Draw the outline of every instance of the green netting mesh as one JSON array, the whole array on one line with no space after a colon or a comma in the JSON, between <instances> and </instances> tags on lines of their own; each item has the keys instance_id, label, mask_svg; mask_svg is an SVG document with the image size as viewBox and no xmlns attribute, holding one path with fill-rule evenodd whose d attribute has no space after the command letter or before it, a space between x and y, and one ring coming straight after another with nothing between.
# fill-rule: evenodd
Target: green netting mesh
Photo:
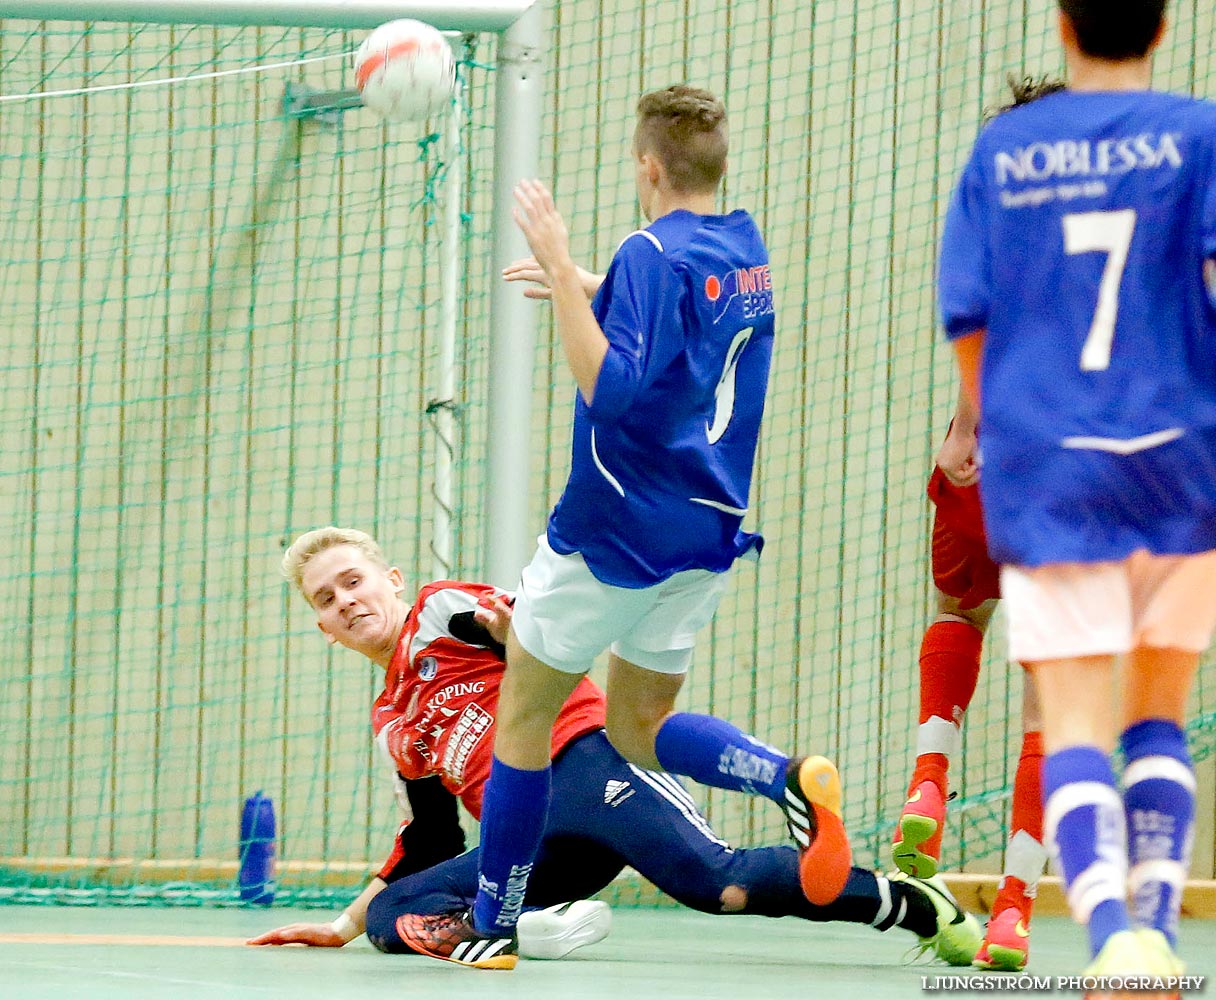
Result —
<instances>
[{"instance_id":1,"label":"green netting mesh","mask_svg":"<svg viewBox=\"0 0 1216 1000\"><path fill-rule=\"evenodd\" d=\"M184 81L0 105L0 293L5 304L0 489L9 528L0 539L0 581L10 666L0 677L0 900L231 902L240 803L260 788L276 802L283 903L346 900L388 848L394 803L369 747L367 714L379 671L350 654L330 653L276 574L281 549L297 532L333 521L366 527L417 584L430 576L432 443L426 411L434 396L441 243L435 181L443 144L426 128L383 127L363 111L318 116L285 114L285 94L344 87L359 32L0 21L0 95L190 77ZM689 2L568 0L549 9L543 176L552 181L580 260L599 269L638 219L628 155L634 101L640 91L685 79L722 92L731 115L732 147L725 203L752 209L770 243L778 305L778 342L752 511L769 542L759 568L744 567L698 653L684 703L727 717L783 748L827 752L840 760L859 864L880 865L912 761L917 646L930 609L924 483L956 394L952 360L935 335L933 267L944 200L985 108L1001 103L1004 75L1059 72L1050 2ZM488 237L494 38L483 35L463 51L468 107L460 333L454 573L476 575L480 562L490 266ZM966 730L944 866L998 868L1019 726L1020 677L990 652ZM540 338L531 496L537 531L566 474L573 388L552 336ZM1203 93L1213 90L1212 11L1190 0L1173 5L1173 30L1157 65L1161 85ZM742 845L779 841L783 824L771 804L713 792L701 798L719 831ZM1216 668L1206 663L1198 686L1191 744L1201 759L1216 747ZM280 69L205 78L201 75L277 63ZM650 898L626 885L616 899Z\"/></svg>"},{"instance_id":2,"label":"green netting mesh","mask_svg":"<svg viewBox=\"0 0 1216 1000\"><path fill-rule=\"evenodd\" d=\"M132 898L182 896L164 877L197 881L236 856L236 824L242 799L261 787L276 801L282 858L311 863L298 892L365 877L366 860L391 843L391 799L373 771L367 727L376 669L326 652L302 603L291 598L275 569L283 547L299 531L326 523L366 524L416 577L430 572L432 443L426 411L433 400L441 252L436 184L443 147L427 125L385 127L368 112L305 114L297 109L310 91L349 86L350 54L362 36L322 31L8 22L0 33L0 93L15 94L187 77L179 82L0 105L2 290L6 308L0 435L7 441L2 476L6 515L0 587L12 610L0 711L0 848L11 885L80 888L112 882ZM463 67L471 106L464 236L453 249L470 272L484 272L491 125L481 53L468 48ZM479 411L487 325L485 279L462 297L461 396ZM466 572L465 489L479 485L473 433L454 497L458 573ZM219 872L213 896L230 896L231 873ZM281 69L202 78L282 62Z\"/></svg>"}]
</instances>

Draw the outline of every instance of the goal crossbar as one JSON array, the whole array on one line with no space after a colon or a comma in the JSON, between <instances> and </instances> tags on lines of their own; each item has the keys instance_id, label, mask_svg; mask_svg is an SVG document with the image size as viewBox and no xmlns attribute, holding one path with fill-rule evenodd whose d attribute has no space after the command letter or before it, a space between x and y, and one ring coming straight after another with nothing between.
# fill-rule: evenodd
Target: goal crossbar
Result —
<instances>
[{"instance_id":1,"label":"goal crossbar","mask_svg":"<svg viewBox=\"0 0 1216 1000\"><path fill-rule=\"evenodd\" d=\"M399 0L210 0L204 4L194 0L8 0L0 3L0 16L36 20L53 20L207 24L212 25L341 28L372 28L395 18L412 17L426 22L441 30L483 32L504 32L534 5L538 0L468 0L464 2L403 2Z\"/></svg>"}]
</instances>

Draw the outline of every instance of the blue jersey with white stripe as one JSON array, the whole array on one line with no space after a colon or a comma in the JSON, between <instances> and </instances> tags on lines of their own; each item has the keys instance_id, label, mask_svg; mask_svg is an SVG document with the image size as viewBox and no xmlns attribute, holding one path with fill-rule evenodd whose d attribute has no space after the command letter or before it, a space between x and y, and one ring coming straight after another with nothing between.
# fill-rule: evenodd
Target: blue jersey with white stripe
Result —
<instances>
[{"instance_id":1,"label":"blue jersey with white stripe","mask_svg":"<svg viewBox=\"0 0 1216 1000\"><path fill-rule=\"evenodd\" d=\"M774 328L772 287L767 250L751 216L742 210L723 216L702 216L681 209L628 236L618 249L591 307L610 344L589 406L577 393L570 478L548 524L548 542L559 554L581 553L593 575L611 585L632 588L648 587L686 569L726 570L739 555L762 544L759 535L742 532L766 391Z\"/></svg>"},{"instance_id":2,"label":"blue jersey with white stripe","mask_svg":"<svg viewBox=\"0 0 1216 1000\"><path fill-rule=\"evenodd\" d=\"M1065 92L1045 97L999 116L981 133L954 194L944 232L939 278L941 307L947 335L953 338L986 328L982 368L981 485L990 550L996 561L1023 565L1120 559L1140 548L1159 554L1183 554L1216 549L1216 315L1204 281L1216 249L1216 104L1158 92Z\"/></svg>"}]
</instances>

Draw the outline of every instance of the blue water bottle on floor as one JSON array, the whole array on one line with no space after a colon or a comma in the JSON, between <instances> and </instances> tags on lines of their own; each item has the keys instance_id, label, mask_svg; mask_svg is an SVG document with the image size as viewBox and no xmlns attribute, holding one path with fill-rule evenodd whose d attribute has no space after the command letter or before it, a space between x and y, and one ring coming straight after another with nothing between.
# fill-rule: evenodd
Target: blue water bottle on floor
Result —
<instances>
[{"instance_id":1,"label":"blue water bottle on floor","mask_svg":"<svg viewBox=\"0 0 1216 1000\"><path fill-rule=\"evenodd\" d=\"M275 852L275 820L272 800L259 791L245 801L240 824L238 884L240 898L258 905L270 905L274 898Z\"/></svg>"}]
</instances>

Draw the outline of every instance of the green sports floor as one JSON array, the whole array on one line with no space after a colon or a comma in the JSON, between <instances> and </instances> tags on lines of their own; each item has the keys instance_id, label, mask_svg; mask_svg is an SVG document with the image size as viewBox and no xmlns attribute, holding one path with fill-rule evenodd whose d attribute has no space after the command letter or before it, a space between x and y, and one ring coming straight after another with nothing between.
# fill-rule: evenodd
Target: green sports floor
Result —
<instances>
[{"instance_id":1,"label":"green sports floor","mask_svg":"<svg viewBox=\"0 0 1216 1000\"><path fill-rule=\"evenodd\" d=\"M945 995L946 989L934 989L933 976L961 972L936 965L907 965L904 958L914 938L898 930L881 935L867 928L752 917L714 917L676 909L617 909L610 938L558 962L522 961L514 972L480 972L410 956L383 956L361 939L340 950L244 947L244 938L285 923L328 919L321 911L160 908L64 908L0 907L0 999L19 1000L50 998L188 998L194 1000L229 998L358 998L362 1000L421 997L650 1000L736 1000L741 997L876 1000ZM1063 917L1043 917L1035 922L1030 974L1051 976L1076 974L1084 948L1081 932ZM1193 974L1216 976L1216 921L1184 921L1180 949ZM1007 995L988 990L952 989L954 995ZM1195 995L1216 997L1216 984Z\"/></svg>"}]
</instances>

